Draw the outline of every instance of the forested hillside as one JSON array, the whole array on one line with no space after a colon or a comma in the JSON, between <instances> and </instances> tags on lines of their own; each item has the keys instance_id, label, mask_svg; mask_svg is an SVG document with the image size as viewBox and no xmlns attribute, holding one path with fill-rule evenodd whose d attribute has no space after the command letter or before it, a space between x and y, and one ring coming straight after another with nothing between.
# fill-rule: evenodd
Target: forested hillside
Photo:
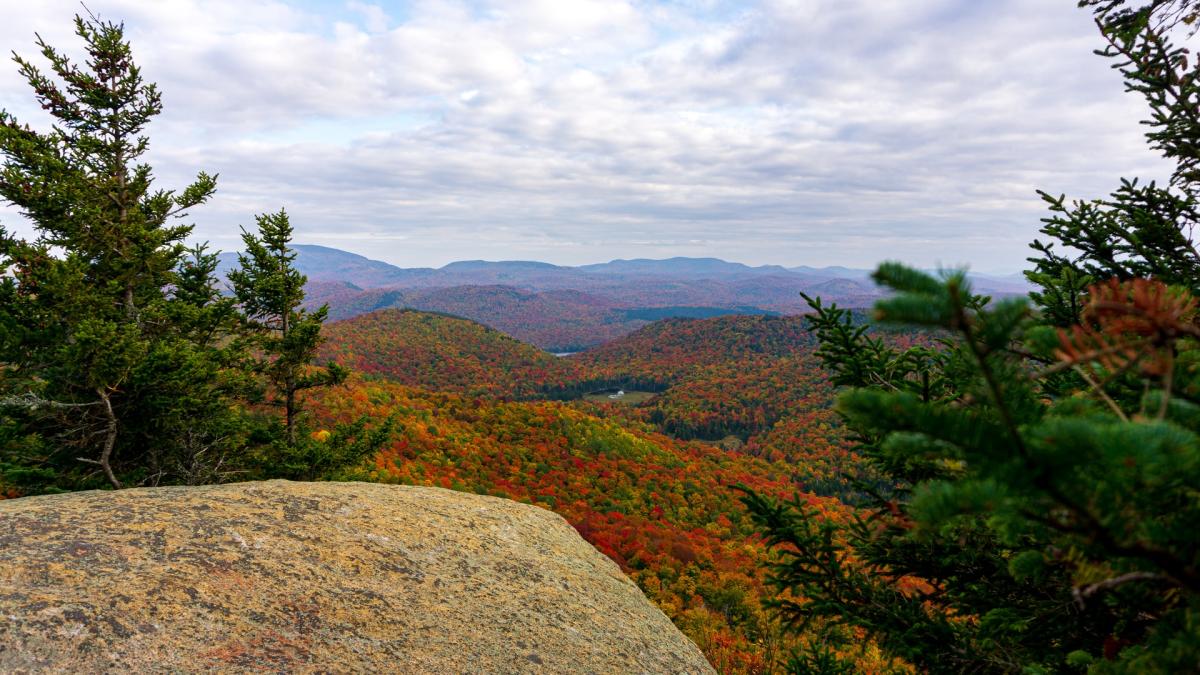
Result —
<instances>
[{"instance_id":1,"label":"forested hillside","mask_svg":"<svg viewBox=\"0 0 1200 675\"><path fill-rule=\"evenodd\" d=\"M437 486L505 497L541 505L562 514L588 541L615 560L703 651L720 672L762 673L784 646L775 624L761 608L764 552L733 486L741 483L778 496L789 495L826 468L801 461L774 461L726 451L705 443L675 440L645 425L614 417L600 418L559 402L489 402L449 393L435 393L380 380L353 379L345 386L313 398L315 422L330 425L366 417L396 422L397 435L366 465L343 476L375 481ZM808 502L837 520L849 513L836 499L807 496Z\"/></svg>"},{"instance_id":2,"label":"forested hillside","mask_svg":"<svg viewBox=\"0 0 1200 675\"><path fill-rule=\"evenodd\" d=\"M330 303L332 319L338 320L385 308L406 308L451 314L470 319L552 352L576 351L626 334L645 324L645 320L628 316L619 304L609 299L573 290L530 291L502 285L476 285L410 289L375 289L353 291L331 282L316 282L317 293L310 298L313 305Z\"/></svg>"},{"instance_id":3,"label":"forested hillside","mask_svg":"<svg viewBox=\"0 0 1200 675\"><path fill-rule=\"evenodd\" d=\"M773 316L740 316L734 315L701 320L669 319L654 323L628 336L615 340L573 357L593 378L615 380L626 378L652 381L661 386L673 384L703 368L741 361L794 355L815 342L807 330L802 316L777 317Z\"/></svg>"},{"instance_id":4,"label":"forested hillside","mask_svg":"<svg viewBox=\"0 0 1200 675\"><path fill-rule=\"evenodd\" d=\"M739 454L804 464L804 470L793 472L800 488L848 499L856 495L857 463L833 410L835 390L823 365L814 354L814 340L801 317L727 316L708 319L673 319L655 322L627 337L576 355L560 359L476 323L452 317L408 310L383 310L326 326L321 358L335 360L365 375L435 391L455 392L495 399L560 399L584 411L636 428L650 428L679 439L705 441ZM615 391L619 388L647 391L654 395L636 406L604 395L583 397L592 391ZM928 339L917 335L895 334L888 339L901 345Z\"/></svg>"},{"instance_id":5,"label":"forested hillside","mask_svg":"<svg viewBox=\"0 0 1200 675\"><path fill-rule=\"evenodd\" d=\"M37 38L38 64L13 57L33 95L35 124L0 110L0 206L17 210L28 222L0 230L0 497L278 479L427 485L518 500L556 512L639 586L723 673L1200 673L1200 244L1200 65L1187 45L1200 27L1200 0L1079 0L1100 32L1101 52L1148 107L1146 140L1171 168L1167 181L1119 180L1103 199L1040 193L1046 208L1024 283L885 261L874 271L741 264L710 258L639 259L575 266L528 261L462 261L435 268L404 269L332 248L298 245L287 209L245 215L238 253L212 253L191 216L217 194L216 174L202 171L175 189L158 185L146 130L164 100L135 64L123 25L86 12L74 20L83 62ZM61 612L21 597L24 623L70 636L87 633L88 607ZM108 562L88 566L115 588L129 567L110 562L106 548L66 541L53 554ZM259 639L229 661L279 670L269 618L249 628ZM278 612L300 636L334 622L288 599ZM218 523L210 533L249 565L257 545ZM488 113L496 88L455 95L453 105ZM529 241L582 247L589 238L555 233ZM54 567L34 560L35 584L56 585ZM637 194L665 195L664 184L644 177ZM372 599L346 595L356 611L377 611ZM863 128L840 127L829 137L868 136ZM109 625L116 637L136 642L138 632ZM235 578L220 591L232 598L245 586ZM95 527L78 511L68 527ZM934 212L910 205L910 219Z\"/></svg>"},{"instance_id":6,"label":"forested hillside","mask_svg":"<svg viewBox=\"0 0 1200 675\"><path fill-rule=\"evenodd\" d=\"M360 372L347 386L315 397L314 423L334 425L361 418L394 420L397 437L352 475L374 480L443 486L539 503L564 515L591 542L621 565L724 672L764 672L784 646L776 626L761 609L764 549L751 531L735 485L750 485L779 497L803 490L814 505L840 519L851 513L840 499L856 497L856 462L832 409L833 389L813 351L813 340L800 317L729 316L695 320L673 319L653 323L633 335L572 357L558 358L468 320L414 311L385 310L326 325L323 355ZM607 382L652 385L660 392L644 404L634 406L600 397L602 404L575 398ZM535 399L563 393L568 400L556 402Z\"/></svg>"},{"instance_id":7,"label":"forested hillside","mask_svg":"<svg viewBox=\"0 0 1200 675\"><path fill-rule=\"evenodd\" d=\"M772 460L803 463L805 470L796 474L803 489L847 498L857 494L858 465L833 407L836 390L829 380L829 374L815 354L815 340L804 317L729 316L698 320L673 319L657 322L621 339L568 358L579 365L582 391L602 385L652 389L657 395L635 408L614 403L591 404L591 408L602 414L643 422L675 437L716 443L727 450ZM895 334L888 339L903 343L928 340L923 335Z\"/></svg>"},{"instance_id":8,"label":"forested hillside","mask_svg":"<svg viewBox=\"0 0 1200 675\"><path fill-rule=\"evenodd\" d=\"M545 388L560 388L576 380L574 364L470 320L414 310L388 309L329 324L324 330L325 344L319 353L320 359L338 362L361 373L432 390L493 397L517 398L528 397Z\"/></svg>"}]
</instances>

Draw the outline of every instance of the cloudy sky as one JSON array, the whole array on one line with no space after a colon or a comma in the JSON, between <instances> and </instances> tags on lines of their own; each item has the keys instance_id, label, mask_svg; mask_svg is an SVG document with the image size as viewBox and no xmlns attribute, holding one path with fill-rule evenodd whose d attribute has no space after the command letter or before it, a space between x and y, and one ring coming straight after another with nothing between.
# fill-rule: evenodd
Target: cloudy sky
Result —
<instances>
[{"instance_id":1,"label":"cloudy sky","mask_svg":"<svg viewBox=\"0 0 1200 675\"><path fill-rule=\"evenodd\" d=\"M100 17L124 21L143 72L164 90L165 112L151 129L152 161L164 186L180 186L199 169L220 173L219 198L194 212L198 236L227 251L237 247L236 230L259 212L288 207L300 241L338 247L405 266L437 266L456 259L532 259L575 265L623 257L713 256L750 263L869 266L886 257L923 265L970 263L976 271L1017 271L1044 212L1034 188L1088 198L1104 196L1122 175L1162 176L1164 165L1145 148L1137 122L1145 109L1093 50L1100 45L1094 26L1073 0L428 0L375 2L364 0L87 0ZM33 56L33 32L72 52L79 46L69 26L75 0L6 2L0 45ZM0 69L0 105L36 126L46 124L11 65ZM6 225L22 228L11 210L0 212Z\"/></svg>"}]
</instances>

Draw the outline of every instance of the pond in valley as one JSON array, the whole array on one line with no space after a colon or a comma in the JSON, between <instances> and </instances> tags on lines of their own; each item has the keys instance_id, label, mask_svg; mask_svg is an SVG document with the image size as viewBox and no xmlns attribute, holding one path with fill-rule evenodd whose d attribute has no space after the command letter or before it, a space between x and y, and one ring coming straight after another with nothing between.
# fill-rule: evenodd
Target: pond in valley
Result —
<instances>
[{"instance_id":1,"label":"pond in valley","mask_svg":"<svg viewBox=\"0 0 1200 675\"><path fill-rule=\"evenodd\" d=\"M655 393L646 391L632 390L607 389L590 392L582 397L585 400L596 402L610 402L619 403L627 405L637 405L646 401L654 397Z\"/></svg>"}]
</instances>

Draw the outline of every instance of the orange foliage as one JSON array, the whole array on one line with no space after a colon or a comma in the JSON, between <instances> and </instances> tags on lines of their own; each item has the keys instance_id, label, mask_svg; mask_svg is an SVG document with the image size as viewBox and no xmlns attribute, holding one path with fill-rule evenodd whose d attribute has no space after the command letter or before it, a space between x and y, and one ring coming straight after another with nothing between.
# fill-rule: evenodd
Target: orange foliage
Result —
<instances>
[{"instance_id":1,"label":"orange foliage","mask_svg":"<svg viewBox=\"0 0 1200 675\"><path fill-rule=\"evenodd\" d=\"M380 419L394 414L401 428L397 438L362 469L362 479L436 486L503 497L542 506L563 515L587 541L615 561L700 648L721 673L759 673L778 667L788 642L760 604L765 594L763 566L768 556L733 487L740 484L777 497L800 492L826 518L844 519L852 511L838 499L852 493L851 480L861 470L832 405L836 392L813 352L815 344L801 317L726 316L710 319L660 321L611 343L562 360L471 322L422 313L385 311L328 326L326 354L363 373L344 387L317 394L315 416L326 427L366 415ZM639 407L610 402L507 401L552 393L566 397L613 385L660 392ZM857 656L864 672L879 672L885 661L869 648ZM918 338L897 334L888 338L901 343Z\"/></svg>"},{"instance_id":2,"label":"orange foliage","mask_svg":"<svg viewBox=\"0 0 1200 675\"><path fill-rule=\"evenodd\" d=\"M763 589L761 566L767 556L732 486L742 483L769 494L784 495L794 492L793 466L729 452L698 442L679 441L658 433L626 428L617 420L596 418L565 404L553 402L485 402L453 394L424 392L393 383L354 379L349 386L321 393L314 401L315 415L324 424L336 424L367 414L380 419L395 413L401 426L397 439L375 456L361 477L375 481L436 486L504 497L549 508L563 515L592 545L615 561L726 672L764 672L778 645L775 625L759 608ZM835 499L809 496L808 501L832 518L844 518L848 510Z\"/></svg>"},{"instance_id":3,"label":"orange foliage","mask_svg":"<svg viewBox=\"0 0 1200 675\"><path fill-rule=\"evenodd\" d=\"M1088 288L1088 302L1083 314L1084 325L1058 331L1061 345L1057 355L1065 363L1078 364L1096 361L1110 371L1120 371L1137 364L1144 375L1162 376L1171 368L1171 351L1161 349L1182 336L1200 337L1200 329L1195 324L1197 301L1186 292L1173 290L1161 282L1147 279L1136 279L1123 282L1115 279Z\"/></svg>"}]
</instances>

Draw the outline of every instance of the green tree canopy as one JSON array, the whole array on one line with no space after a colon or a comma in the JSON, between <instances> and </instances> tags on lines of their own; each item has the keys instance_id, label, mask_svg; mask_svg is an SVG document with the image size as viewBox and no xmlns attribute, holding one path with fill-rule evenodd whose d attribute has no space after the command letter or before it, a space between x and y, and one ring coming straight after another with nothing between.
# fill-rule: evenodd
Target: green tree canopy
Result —
<instances>
[{"instance_id":1,"label":"green tree canopy","mask_svg":"<svg viewBox=\"0 0 1200 675\"><path fill-rule=\"evenodd\" d=\"M37 233L30 241L0 227L0 491L31 492L94 487L214 482L231 477L325 477L386 441L390 425L359 422L334 430L329 443L300 443L295 429L303 410L296 393L345 379L345 369L311 366L327 310L303 310L305 277L295 269L291 227L285 212L259 217L259 234L246 233L242 267L230 275L234 296L223 295L216 274L218 258L203 245L187 247L194 228L180 220L215 193L215 178L203 172L183 190L155 189L152 168L142 161L148 147L147 126L162 109L158 89L143 80L120 24L78 17L74 25L89 58L81 66L38 38L48 73L18 55L14 61L53 123L41 131L0 111L0 198L18 207ZM288 456L274 456L276 420L262 406L264 388L284 410Z\"/></svg>"},{"instance_id":2,"label":"green tree canopy","mask_svg":"<svg viewBox=\"0 0 1200 675\"><path fill-rule=\"evenodd\" d=\"M228 275L234 295L242 307L247 326L255 337L261 356L257 367L265 374L284 413L287 444L296 446L300 407L297 395L308 389L341 383L348 373L334 362L321 369L311 365L323 340L320 331L328 313L328 306L323 306L312 312L303 307L305 278L294 266L296 254L290 247L293 230L285 210L257 217L257 233L243 230L242 237L246 252L239 254L240 267Z\"/></svg>"},{"instance_id":3,"label":"green tree canopy","mask_svg":"<svg viewBox=\"0 0 1200 675\"><path fill-rule=\"evenodd\" d=\"M9 438L3 463L23 466L18 475L68 474L67 485L90 485L97 472L115 488L131 482L155 483L187 472L200 452L216 456L231 440L224 399L235 385L222 374L238 357L236 345L213 339L232 325L232 306L196 289L212 283L212 262L200 251L190 259L184 244L193 227L179 222L189 209L208 201L215 189L215 178L201 172L194 183L178 191L153 188L152 168L141 161L149 145L144 129L161 110L159 90L144 81L119 24L76 18L76 29L89 57L82 66L39 39L38 44L50 73L19 56L13 57L41 107L53 118L53 125L40 131L0 111L0 197L19 208L38 233L30 242L0 229L0 262L7 274L0 283L0 322L6 327L3 343L3 409Z\"/></svg>"},{"instance_id":4,"label":"green tree canopy","mask_svg":"<svg viewBox=\"0 0 1200 675\"><path fill-rule=\"evenodd\" d=\"M941 328L951 336L937 349L896 350L853 325L846 311L812 300L810 321L822 344L820 355L846 390L837 404L868 458L893 484L845 528L822 520L798 499L786 503L748 493L746 504L780 554L771 575L781 594L774 605L791 627L806 626L825 638L792 660L793 670L832 672L842 667L830 646L849 638L848 628L864 630L889 654L927 672L1197 672L1200 668L1200 321L1200 256L1194 243L1200 154L1200 66L1173 39L1196 18L1195 2L1128 3L1090 0L1080 4L1091 7L1108 47L1099 53L1114 59L1130 90L1143 96L1150 106L1148 142L1176 165L1167 185L1125 179L1108 199L1073 202L1043 194L1050 208L1028 277L1039 287L1029 298L992 299L974 294L963 272L932 276L890 262L879 267L874 279L897 293L876 306L878 320Z\"/></svg>"}]
</instances>

